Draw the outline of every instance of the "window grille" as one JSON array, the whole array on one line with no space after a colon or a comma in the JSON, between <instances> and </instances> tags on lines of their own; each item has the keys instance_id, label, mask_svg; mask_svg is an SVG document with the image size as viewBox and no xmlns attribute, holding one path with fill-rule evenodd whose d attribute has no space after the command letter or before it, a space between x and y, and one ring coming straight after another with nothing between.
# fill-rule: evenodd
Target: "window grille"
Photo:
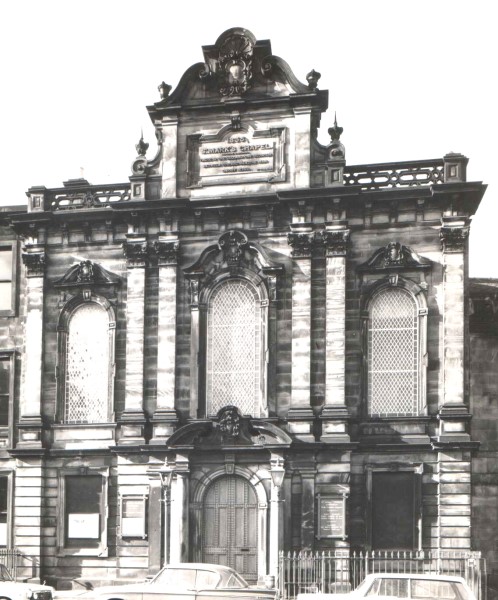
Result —
<instances>
[{"instance_id":1,"label":"window grille","mask_svg":"<svg viewBox=\"0 0 498 600\"><path fill-rule=\"evenodd\" d=\"M368 338L368 402L369 414L376 416L416 415L419 411L418 401L419 383L418 312L416 302L410 294L403 289L397 288L383 291L373 298L370 307Z\"/></svg>"},{"instance_id":2,"label":"window grille","mask_svg":"<svg viewBox=\"0 0 498 600\"><path fill-rule=\"evenodd\" d=\"M242 414L258 414L261 372L261 306L253 286L248 282L240 279L229 281L219 286L213 294L208 307L208 327L206 381L208 414L214 414L223 407L229 405L237 406Z\"/></svg>"},{"instance_id":3,"label":"window grille","mask_svg":"<svg viewBox=\"0 0 498 600\"><path fill-rule=\"evenodd\" d=\"M101 306L93 302L83 304L76 309L70 319L66 353L65 408L65 423L91 423L106 422L108 418L109 370L109 321L107 313Z\"/></svg>"}]
</instances>

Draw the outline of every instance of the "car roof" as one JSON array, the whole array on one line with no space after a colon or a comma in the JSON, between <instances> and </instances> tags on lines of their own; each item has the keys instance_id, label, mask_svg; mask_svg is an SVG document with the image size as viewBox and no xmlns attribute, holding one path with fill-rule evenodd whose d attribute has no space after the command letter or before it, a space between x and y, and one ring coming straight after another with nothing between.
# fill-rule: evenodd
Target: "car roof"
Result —
<instances>
[{"instance_id":1,"label":"car roof","mask_svg":"<svg viewBox=\"0 0 498 600\"><path fill-rule=\"evenodd\" d=\"M235 570L227 566L217 564L203 563L195 563L172 563L168 564L165 568L178 569L182 568L199 569L220 571L220 570L232 572Z\"/></svg>"},{"instance_id":2,"label":"car roof","mask_svg":"<svg viewBox=\"0 0 498 600\"><path fill-rule=\"evenodd\" d=\"M436 580L453 581L460 582L465 581L463 577L442 574L424 573L388 573L378 572L366 575L365 579L380 578L413 579Z\"/></svg>"}]
</instances>

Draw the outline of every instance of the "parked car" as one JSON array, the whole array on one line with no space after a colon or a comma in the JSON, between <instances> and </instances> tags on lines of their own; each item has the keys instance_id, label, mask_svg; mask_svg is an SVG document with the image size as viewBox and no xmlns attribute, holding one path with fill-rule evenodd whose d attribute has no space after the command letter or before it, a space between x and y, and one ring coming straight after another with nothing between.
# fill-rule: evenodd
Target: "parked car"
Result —
<instances>
[{"instance_id":1,"label":"parked car","mask_svg":"<svg viewBox=\"0 0 498 600\"><path fill-rule=\"evenodd\" d=\"M441 575L417 574L375 573L366 576L363 582L354 590L348 593L301 593L297 595L297 600L356 600L367 597L380 597L393 599L430 600L476 600L475 596L463 577Z\"/></svg>"},{"instance_id":2,"label":"parked car","mask_svg":"<svg viewBox=\"0 0 498 600\"><path fill-rule=\"evenodd\" d=\"M0 564L0 598L3 600L52 600L53 596L54 588L44 585L34 583L20 582L15 581L7 567L3 564Z\"/></svg>"},{"instance_id":3,"label":"parked car","mask_svg":"<svg viewBox=\"0 0 498 600\"><path fill-rule=\"evenodd\" d=\"M219 565L200 563L181 563L167 565L152 579L144 582L122 585L98 587L93 590L72 594L79 599L94 600L193 600L198 599L203 600L273 600L277 593L276 589L251 587L240 574L228 567ZM61 600L70 596L69 592L64 592L55 596Z\"/></svg>"}]
</instances>

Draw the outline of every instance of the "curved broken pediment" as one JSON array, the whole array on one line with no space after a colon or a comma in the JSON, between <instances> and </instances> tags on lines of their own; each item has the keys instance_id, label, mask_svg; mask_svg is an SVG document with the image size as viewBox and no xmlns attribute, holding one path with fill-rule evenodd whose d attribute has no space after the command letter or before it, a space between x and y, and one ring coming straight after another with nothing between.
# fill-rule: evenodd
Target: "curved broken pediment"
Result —
<instances>
[{"instance_id":1,"label":"curved broken pediment","mask_svg":"<svg viewBox=\"0 0 498 600\"><path fill-rule=\"evenodd\" d=\"M226 406L219 411L215 419L195 422L186 425L180 428L168 439L167 446L172 449L188 447L197 449L230 448L238 447L243 448L262 448L289 447L292 441L289 435L275 424L241 415L237 407L233 406Z\"/></svg>"},{"instance_id":2,"label":"curved broken pediment","mask_svg":"<svg viewBox=\"0 0 498 600\"><path fill-rule=\"evenodd\" d=\"M379 249L372 255L370 259L358 267L358 272L364 272L387 271L395 269L430 269L432 264L429 259L419 256L414 250L397 242L391 242L384 247Z\"/></svg>"},{"instance_id":3,"label":"curved broken pediment","mask_svg":"<svg viewBox=\"0 0 498 600\"><path fill-rule=\"evenodd\" d=\"M54 287L58 288L75 287L108 286L119 284L121 279L116 275L106 270L99 264L89 260L84 260L69 268L66 272L63 277L53 282Z\"/></svg>"},{"instance_id":4,"label":"curved broken pediment","mask_svg":"<svg viewBox=\"0 0 498 600\"><path fill-rule=\"evenodd\" d=\"M273 278L284 269L282 265L270 259L265 250L259 245L249 240L246 234L240 230L229 230L220 236L217 244L211 245L204 250L197 261L192 265L184 270L185 277L192 282L198 282L198 289L207 284L221 273L226 272L234 274L238 272L251 272L262 278Z\"/></svg>"}]
</instances>

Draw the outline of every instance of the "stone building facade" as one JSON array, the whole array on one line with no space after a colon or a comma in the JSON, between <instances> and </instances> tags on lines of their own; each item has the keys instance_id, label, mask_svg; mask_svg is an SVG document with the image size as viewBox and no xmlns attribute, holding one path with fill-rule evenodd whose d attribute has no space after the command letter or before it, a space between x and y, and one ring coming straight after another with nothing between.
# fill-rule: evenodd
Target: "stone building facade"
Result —
<instances>
[{"instance_id":1,"label":"stone building facade","mask_svg":"<svg viewBox=\"0 0 498 600\"><path fill-rule=\"evenodd\" d=\"M329 145L319 144L316 131L328 106L328 92L318 89L319 74L312 70L301 84L284 61L272 54L269 40L259 41L247 30L236 28L223 33L214 45L203 47L204 59L187 70L174 91L163 81L159 101L147 107L156 132L157 153L147 159L148 144L141 138L128 183L98 186L81 179L67 181L59 188L31 187L26 210L5 209L0 218L1 354L0 545L19 548L24 556L22 573L68 587L73 580L92 582L129 580L155 573L165 561L221 562L233 566L250 580L277 572L279 550L310 549L482 549L497 554L477 506L497 507L489 492L496 465L489 413L495 400L478 370L489 368L497 339L469 329L468 231L486 186L466 180L467 157L452 153L441 159L385 164L347 165L341 127L331 123ZM471 372L471 342L485 359Z\"/></svg>"}]
</instances>

